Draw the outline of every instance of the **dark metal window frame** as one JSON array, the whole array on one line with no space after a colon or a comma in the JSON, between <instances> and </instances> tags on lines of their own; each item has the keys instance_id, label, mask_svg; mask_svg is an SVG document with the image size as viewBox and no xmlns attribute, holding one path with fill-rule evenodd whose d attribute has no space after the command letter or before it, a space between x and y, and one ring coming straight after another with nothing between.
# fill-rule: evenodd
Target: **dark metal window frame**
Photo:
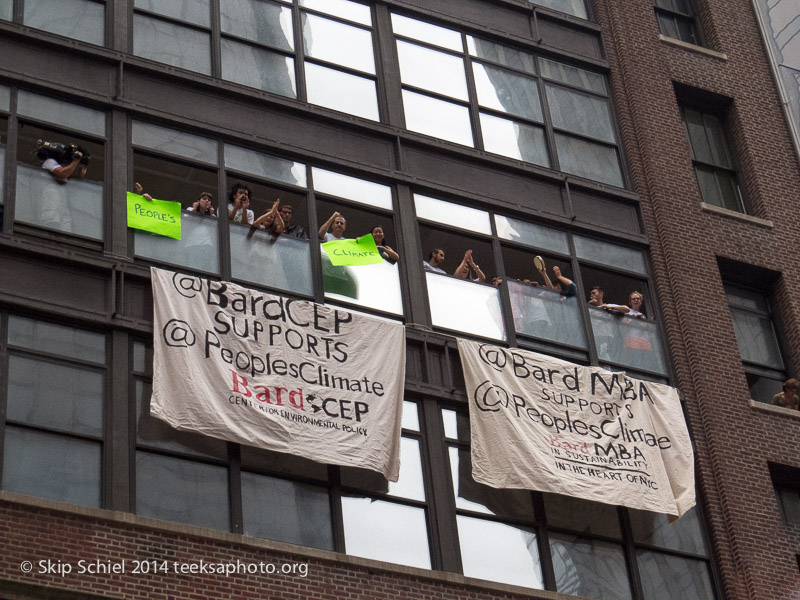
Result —
<instances>
[{"instance_id":1,"label":"dark metal window frame","mask_svg":"<svg viewBox=\"0 0 800 600\"><path fill-rule=\"evenodd\" d=\"M702 35L694 9L694 0L685 0L690 12L676 10L661 5L664 0L654 0L654 7L657 18L659 30L664 36L672 38L673 36L667 34L661 27L661 18L670 19L676 24L676 30L680 32L677 23L682 23L686 25L691 33L691 39L675 38L692 45L703 46L704 42Z\"/></svg>"}]
</instances>

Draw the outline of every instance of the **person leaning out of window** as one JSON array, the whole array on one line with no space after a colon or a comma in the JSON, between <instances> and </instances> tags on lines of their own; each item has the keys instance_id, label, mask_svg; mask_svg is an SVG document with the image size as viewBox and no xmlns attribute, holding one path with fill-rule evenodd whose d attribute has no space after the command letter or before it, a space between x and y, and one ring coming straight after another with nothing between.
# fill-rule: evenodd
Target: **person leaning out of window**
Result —
<instances>
[{"instance_id":1,"label":"person leaning out of window","mask_svg":"<svg viewBox=\"0 0 800 600\"><path fill-rule=\"evenodd\" d=\"M773 396L772 404L779 407L797 410L800 409L799 403L798 388L800 388L800 384L796 378L790 378L783 385L783 391Z\"/></svg>"}]
</instances>

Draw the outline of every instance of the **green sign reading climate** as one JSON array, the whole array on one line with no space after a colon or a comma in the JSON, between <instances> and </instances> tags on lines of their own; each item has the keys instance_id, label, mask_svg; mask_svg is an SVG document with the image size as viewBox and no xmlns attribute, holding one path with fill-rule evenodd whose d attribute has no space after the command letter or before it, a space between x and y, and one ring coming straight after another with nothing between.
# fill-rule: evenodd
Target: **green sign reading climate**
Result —
<instances>
[{"instance_id":1,"label":"green sign reading climate","mask_svg":"<svg viewBox=\"0 0 800 600\"><path fill-rule=\"evenodd\" d=\"M334 266L352 266L382 263L383 261L371 233L356 239L352 239L336 240L324 243L322 246Z\"/></svg>"},{"instance_id":2,"label":"green sign reading climate","mask_svg":"<svg viewBox=\"0 0 800 600\"><path fill-rule=\"evenodd\" d=\"M147 201L143 196L133 193L127 192L127 223L128 227L134 228L180 240L181 236L181 204L177 202L158 200Z\"/></svg>"}]
</instances>

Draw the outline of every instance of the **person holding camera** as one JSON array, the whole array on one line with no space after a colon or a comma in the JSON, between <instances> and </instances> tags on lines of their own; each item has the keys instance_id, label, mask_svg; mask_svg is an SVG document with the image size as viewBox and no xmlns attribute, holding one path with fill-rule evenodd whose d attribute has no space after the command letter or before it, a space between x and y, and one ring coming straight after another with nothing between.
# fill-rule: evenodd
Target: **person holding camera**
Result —
<instances>
[{"instance_id":1,"label":"person holding camera","mask_svg":"<svg viewBox=\"0 0 800 600\"><path fill-rule=\"evenodd\" d=\"M42 226L69 232L73 232L73 219L68 195L65 188L71 178L82 178L86 175L89 156L76 145L65 146L45 142L42 146L47 146L51 151L40 147L38 155L42 163L41 168L47 171L55 182L46 186L43 192L41 210Z\"/></svg>"},{"instance_id":2,"label":"person holding camera","mask_svg":"<svg viewBox=\"0 0 800 600\"><path fill-rule=\"evenodd\" d=\"M79 149L75 148L72 153L71 159L69 163L63 166L54 158L46 158L42 164L42 168L48 171L53 178L60 184L64 184L68 183L70 177L76 176L82 178L86 175L87 169L87 164L82 164L81 161L83 154Z\"/></svg>"}]
</instances>

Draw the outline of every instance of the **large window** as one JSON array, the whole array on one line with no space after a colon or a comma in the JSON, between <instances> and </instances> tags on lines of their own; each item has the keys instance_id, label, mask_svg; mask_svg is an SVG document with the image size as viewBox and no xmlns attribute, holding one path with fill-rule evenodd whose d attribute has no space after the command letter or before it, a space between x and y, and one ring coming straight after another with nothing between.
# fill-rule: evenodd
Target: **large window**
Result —
<instances>
[{"instance_id":1,"label":"large window","mask_svg":"<svg viewBox=\"0 0 800 600\"><path fill-rule=\"evenodd\" d=\"M372 15L370 6L346 0L324 2L312 0L231 0L219 3L219 71L215 65L212 22L218 17L212 12L218 4L205 0L170 2L155 2L151 0L135 0L133 51L136 55L192 71L214 76L244 85L376 121L380 119L377 96Z\"/></svg>"},{"instance_id":2,"label":"large window","mask_svg":"<svg viewBox=\"0 0 800 600\"><path fill-rule=\"evenodd\" d=\"M660 32L665 36L698 46L701 42L693 8L693 0L655 0L655 10Z\"/></svg>"},{"instance_id":3,"label":"large window","mask_svg":"<svg viewBox=\"0 0 800 600\"><path fill-rule=\"evenodd\" d=\"M773 395L781 391L781 386L786 377L784 362L775 329L774 321L768 296L761 291L726 283L725 290L741 357L745 368L752 399L771 404Z\"/></svg>"},{"instance_id":4,"label":"large window","mask_svg":"<svg viewBox=\"0 0 800 600\"><path fill-rule=\"evenodd\" d=\"M717 114L683 106L682 113L690 145L695 172L703 201L708 204L738 212L745 212L735 166L729 147L723 122Z\"/></svg>"},{"instance_id":5,"label":"large window","mask_svg":"<svg viewBox=\"0 0 800 600\"><path fill-rule=\"evenodd\" d=\"M75 40L86 42L97 45L105 45L106 0L16 0L18 6L21 5L22 23L26 26L39 29ZM3 0L0 4L0 18L9 21L14 20L15 6L15 0Z\"/></svg>"},{"instance_id":6,"label":"large window","mask_svg":"<svg viewBox=\"0 0 800 600\"><path fill-rule=\"evenodd\" d=\"M392 21L399 63L406 125L410 130L530 163L553 168L578 176L620 187L624 185L605 79L602 75L533 55L519 50L393 13Z\"/></svg>"},{"instance_id":7,"label":"large window","mask_svg":"<svg viewBox=\"0 0 800 600\"><path fill-rule=\"evenodd\" d=\"M588 19L588 12L586 2L586 0L530 0L530 2L536 5L545 7L584 19Z\"/></svg>"}]
</instances>

